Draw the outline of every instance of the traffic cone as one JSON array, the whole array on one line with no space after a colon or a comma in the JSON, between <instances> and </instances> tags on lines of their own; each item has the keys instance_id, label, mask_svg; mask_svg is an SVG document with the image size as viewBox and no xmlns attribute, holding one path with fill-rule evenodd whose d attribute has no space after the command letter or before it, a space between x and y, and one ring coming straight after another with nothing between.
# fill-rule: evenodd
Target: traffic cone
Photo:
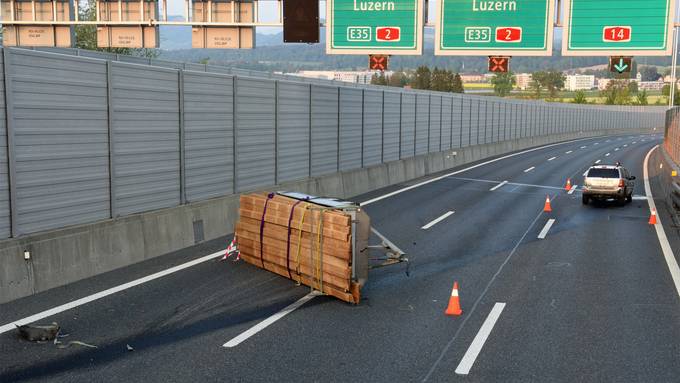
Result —
<instances>
[{"instance_id":1,"label":"traffic cone","mask_svg":"<svg viewBox=\"0 0 680 383\"><path fill-rule=\"evenodd\" d=\"M565 188L566 191L570 191L572 187L571 183L569 178L568 177L567 182Z\"/></svg>"},{"instance_id":2,"label":"traffic cone","mask_svg":"<svg viewBox=\"0 0 680 383\"><path fill-rule=\"evenodd\" d=\"M657 217L656 210L654 209L652 209L649 221L648 223L651 225L656 225L657 223Z\"/></svg>"},{"instance_id":3,"label":"traffic cone","mask_svg":"<svg viewBox=\"0 0 680 383\"><path fill-rule=\"evenodd\" d=\"M544 212L552 212L550 198L551 197L547 196L546 199L544 207Z\"/></svg>"},{"instance_id":4,"label":"traffic cone","mask_svg":"<svg viewBox=\"0 0 680 383\"><path fill-rule=\"evenodd\" d=\"M458 283L459 282L455 281L453 287L451 295L447 309L445 312L446 315L454 316L458 316L462 314L462 311L460 307L459 297L458 290Z\"/></svg>"}]
</instances>

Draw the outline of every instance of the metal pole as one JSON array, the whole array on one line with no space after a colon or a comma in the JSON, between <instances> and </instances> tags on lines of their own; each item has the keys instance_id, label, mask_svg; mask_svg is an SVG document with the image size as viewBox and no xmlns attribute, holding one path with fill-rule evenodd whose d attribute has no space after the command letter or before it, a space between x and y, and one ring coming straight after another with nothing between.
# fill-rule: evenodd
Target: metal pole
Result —
<instances>
[{"instance_id":1,"label":"metal pole","mask_svg":"<svg viewBox=\"0 0 680 383\"><path fill-rule=\"evenodd\" d=\"M676 75L677 66L678 46L678 28L674 28L673 41L673 50L672 69L670 93L669 101L669 108L672 108L674 105L674 100L676 84L677 80Z\"/></svg>"}]
</instances>

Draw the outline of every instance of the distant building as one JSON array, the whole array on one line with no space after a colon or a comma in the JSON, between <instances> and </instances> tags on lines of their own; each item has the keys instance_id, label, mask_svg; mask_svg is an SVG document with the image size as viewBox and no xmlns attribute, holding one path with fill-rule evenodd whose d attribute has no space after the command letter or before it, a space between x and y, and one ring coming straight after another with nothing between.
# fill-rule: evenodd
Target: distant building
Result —
<instances>
[{"instance_id":1,"label":"distant building","mask_svg":"<svg viewBox=\"0 0 680 383\"><path fill-rule=\"evenodd\" d=\"M597 80L597 84L598 90L605 90L609 84L612 80L613 79L603 78L598 78Z\"/></svg>"},{"instance_id":2,"label":"distant building","mask_svg":"<svg viewBox=\"0 0 680 383\"><path fill-rule=\"evenodd\" d=\"M659 81L640 81L639 84L639 89L641 90L658 91L662 90L663 86L667 84L661 79L657 80Z\"/></svg>"},{"instance_id":3,"label":"distant building","mask_svg":"<svg viewBox=\"0 0 680 383\"><path fill-rule=\"evenodd\" d=\"M567 75L565 83L565 89L569 91L586 90L592 90L595 86L595 76L591 75L584 75L576 74L574 75Z\"/></svg>"},{"instance_id":4,"label":"distant building","mask_svg":"<svg viewBox=\"0 0 680 383\"><path fill-rule=\"evenodd\" d=\"M294 75L309 78L323 79L362 84L370 84L373 75L379 72L371 71L300 71L291 75ZM391 76L393 72L387 70L384 75Z\"/></svg>"},{"instance_id":5,"label":"distant building","mask_svg":"<svg viewBox=\"0 0 680 383\"><path fill-rule=\"evenodd\" d=\"M516 74L515 77L516 83L516 87L521 90L525 90L528 89L532 80L532 75L528 73L522 73L520 74Z\"/></svg>"},{"instance_id":6,"label":"distant building","mask_svg":"<svg viewBox=\"0 0 680 383\"><path fill-rule=\"evenodd\" d=\"M462 82L465 83L478 83L485 82L485 78L483 74L460 74Z\"/></svg>"}]
</instances>

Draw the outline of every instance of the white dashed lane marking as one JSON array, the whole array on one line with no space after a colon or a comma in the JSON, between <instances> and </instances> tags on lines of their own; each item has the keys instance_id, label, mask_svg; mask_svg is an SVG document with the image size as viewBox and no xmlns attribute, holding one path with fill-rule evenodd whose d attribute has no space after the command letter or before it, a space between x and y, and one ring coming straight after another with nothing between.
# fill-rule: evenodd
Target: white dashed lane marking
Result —
<instances>
[{"instance_id":1,"label":"white dashed lane marking","mask_svg":"<svg viewBox=\"0 0 680 383\"><path fill-rule=\"evenodd\" d=\"M555 222L555 219L549 219L539 234L537 238L540 239L544 239L547 235L547 234Z\"/></svg>"},{"instance_id":2,"label":"white dashed lane marking","mask_svg":"<svg viewBox=\"0 0 680 383\"><path fill-rule=\"evenodd\" d=\"M448 212L444 214L438 218L430 222L422 227L421 229L426 230L430 228L438 223L442 221L451 215L454 214L454 211L448 211Z\"/></svg>"},{"instance_id":3,"label":"white dashed lane marking","mask_svg":"<svg viewBox=\"0 0 680 383\"><path fill-rule=\"evenodd\" d=\"M494 191L502 187L507 184L508 184L508 180L504 181L497 185L491 188L490 191Z\"/></svg>"},{"instance_id":4,"label":"white dashed lane marking","mask_svg":"<svg viewBox=\"0 0 680 383\"><path fill-rule=\"evenodd\" d=\"M527 173L535 169L535 167L531 167L525 170L524 169L524 173Z\"/></svg>"}]
</instances>

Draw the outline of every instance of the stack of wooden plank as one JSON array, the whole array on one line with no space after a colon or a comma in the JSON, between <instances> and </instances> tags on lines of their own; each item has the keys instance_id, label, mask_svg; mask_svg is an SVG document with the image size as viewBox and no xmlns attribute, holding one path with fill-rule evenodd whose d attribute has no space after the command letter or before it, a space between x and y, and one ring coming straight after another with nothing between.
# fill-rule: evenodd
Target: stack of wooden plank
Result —
<instances>
[{"instance_id":1,"label":"stack of wooden plank","mask_svg":"<svg viewBox=\"0 0 680 383\"><path fill-rule=\"evenodd\" d=\"M242 259L251 264L283 276L350 303L360 303L360 286L352 280L352 235L351 216L347 212L276 194L254 193L240 196L239 220L236 225L235 234Z\"/></svg>"}]
</instances>

